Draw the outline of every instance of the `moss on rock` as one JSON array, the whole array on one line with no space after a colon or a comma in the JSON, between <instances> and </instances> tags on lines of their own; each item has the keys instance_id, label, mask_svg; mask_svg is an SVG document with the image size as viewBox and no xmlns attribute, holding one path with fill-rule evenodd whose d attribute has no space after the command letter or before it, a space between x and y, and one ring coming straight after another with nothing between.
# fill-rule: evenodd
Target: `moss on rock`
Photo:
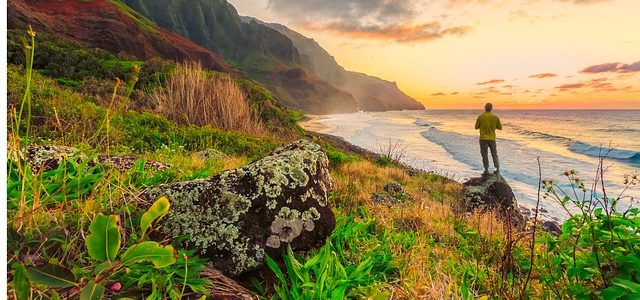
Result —
<instances>
[{"instance_id":1,"label":"moss on rock","mask_svg":"<svg viewBox=\"0 0 640 300\"><path fill-rule=\"evenodd\" d=\"M200 255L208 257L214 267L229 275L236 275L256 268L264 262L265 253L276 255L283 254L288 244L295 250L308 250L323 243L335 226L335 218L327 203L327 197L332 185L329 175L328 160L320 146L307 140L300 140L275 150L269 155L247 166L234 170L227 171L207 179L164 185L148 189L140 195L143 199L149 200L165 196L172 200L171 210L163 221L162 236L172 238L185 237L184 247L198 250Z\"/></svg>"}]
</instances>

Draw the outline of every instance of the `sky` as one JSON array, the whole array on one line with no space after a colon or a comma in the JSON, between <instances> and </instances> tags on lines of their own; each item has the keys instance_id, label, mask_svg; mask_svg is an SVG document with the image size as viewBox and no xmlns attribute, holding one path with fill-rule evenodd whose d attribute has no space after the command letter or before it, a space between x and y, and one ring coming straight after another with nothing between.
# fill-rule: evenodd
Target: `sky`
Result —
<instances>
[{"instance_id":1,"label":"sky","mask_svg":"<svg viewBox=\"0 0 640 300\"><path fill-rule=\"evenodd\" d=\"M586 109L609 108L613 109L640 108L640 0L294 0L229 0L241 14L256 17L265 21L283 24L317 41L347 70L362 72L395 82L406 93L421 102L428 108L476 108L491 101L496 108L575 108Z\"/></svg>"}]
</instances>

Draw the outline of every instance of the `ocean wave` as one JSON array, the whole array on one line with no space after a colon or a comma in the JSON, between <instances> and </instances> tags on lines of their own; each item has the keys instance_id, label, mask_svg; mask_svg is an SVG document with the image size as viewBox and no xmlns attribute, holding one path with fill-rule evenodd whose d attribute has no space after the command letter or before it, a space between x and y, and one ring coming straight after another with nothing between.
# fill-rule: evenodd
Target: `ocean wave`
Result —
<instances>
[{"instance_id":1,"label":"ocean wave","mask_svg":"<svg viewBox=\"0 0 640 300\"><path fill-rule=\"evenodd\" d=\"M565 145L570 145L575 142L571 139L566 137L548 134L546 133L539 132L527 130L520 130L519 133L525 135L530 136L541 139L561 143Z\"/></svg>"},{"instance_id":2,"label":"ocean wave","mask_svg":"<svg viewBox=\"0 0 640 300\"><path fill-rule=\"evenodd\" d=\"M435 126L439 124L438 122L430 122L426 120L422 119L417 119L414 123L415 125L423 127L428 127Z\"/></svg>"},{"instance_id":3,"label":"ocean wave","mask_svg":"<svg viewBox=\"0 0 640 300\"><path fill-rule=\"evenodd\" d=\"M606 147L590 145L585 143L579 142L575 142L568 148L573 152L595 157L605 156L608 158L628 161L638 163L640 163L640 152L630 150L620 149L611 149Z\"/></svg>"}]
</instances>

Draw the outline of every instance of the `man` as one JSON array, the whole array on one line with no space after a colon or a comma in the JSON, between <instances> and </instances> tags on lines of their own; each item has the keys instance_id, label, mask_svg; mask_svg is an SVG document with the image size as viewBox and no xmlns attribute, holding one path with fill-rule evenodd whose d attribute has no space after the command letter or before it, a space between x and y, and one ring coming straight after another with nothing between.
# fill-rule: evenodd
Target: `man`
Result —
<instances>
[{"instance_id":1,"label":"man","mask_svg":"<svg viewBox=\"0 0 640 300\"><path fill-rule=\"evenodd\" d=\"M485 112L479 116L476 121L475 128L476 130L480 129L480 147L484 169L483 176L488 175L489 171L488 148L491 150L491 154L494 166L496 169L495 174L499 176L500 170L496 144L496 136L495 129L502 130L502 126L499 118L491 113L493 106L490 102L485 105Z\"/></svg>"}]
</instances>

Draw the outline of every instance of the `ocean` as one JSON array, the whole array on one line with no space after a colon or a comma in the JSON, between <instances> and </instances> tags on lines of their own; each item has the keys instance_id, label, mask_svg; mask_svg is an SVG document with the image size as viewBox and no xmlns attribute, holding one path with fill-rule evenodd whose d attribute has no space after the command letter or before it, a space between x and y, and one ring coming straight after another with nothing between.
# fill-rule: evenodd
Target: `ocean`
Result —
<instances>
[{"instance_id":1,"label":"ocean","mask_svg":"<svg viewBox=\"0 0 640 300\"><path fill-rule=\"evenodd\" d=\"M640 110L497 110L493 113L499 116L503 125L503 130L497 132L497 146L501 164L501 173L513 188L519 205L531 209L536 205L539 176L537 158L540 158L543 179L552 179L566 189L571 187L563 172L573 169L589 188L593 182L600 155L607 153L605 179L608 196L619 195L624 189L624 175L640 172ZM421 111L364 112L313 117L302 125L309 130L339 136L351 143L379 153L390 144L402 144L406 154L403 162L423 170L436 172L461 182L469 178L479 176L482 171L482 164L478 142L478 132L474 129L475 119L482 110L429 110ZM549 219L562 220L568 216L560 204L549 199L542 199L543 216ZM627 196L619 205L622 210L632 205L636 207L640 196L640 186L633 186L623 194Z\"/></svg>"}]
</instances>

